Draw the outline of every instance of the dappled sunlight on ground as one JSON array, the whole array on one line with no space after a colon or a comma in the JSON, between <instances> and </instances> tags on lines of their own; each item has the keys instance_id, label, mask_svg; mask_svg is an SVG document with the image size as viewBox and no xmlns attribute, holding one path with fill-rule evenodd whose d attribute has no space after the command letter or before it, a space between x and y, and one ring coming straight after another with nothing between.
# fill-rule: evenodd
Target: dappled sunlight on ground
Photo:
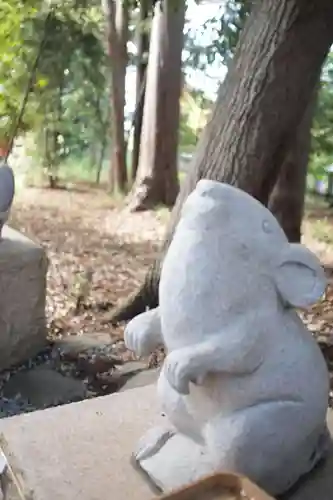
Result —
<instances>
[{"instance_id":1,"label":"dappled sunlight on ground","mask_svg":"<svg viewBox=\"0 0 333 500\"><path fill-rule=\"evenodd\" d=\"M126 373L127 360L134 364L133 370L137 369L137 362L141 363L140 370L160 365L164 356L163 351L156 351L146 360L135 360L134 354L126 349L122 340L124 326L112 327L106 322L110 317L113 307L134 292L144 279L146 271L157 255L169 215L166 209L130 214L125 208L122 200L115 201L102 190L81 183L79 187L69 190L60 189L56 190L29 188L18 190L11 216L10 224L46 248L50 263L48 275L47 310L50 342L46 357L36 358L28 370L41 363L48 370L67 377L72 381L84 381L85 397L92 397L117 391L125 381L118 364L115 369L114 359L120 361ZM307 206L303 229L303 242L320 256L330 278L330 283L324 298L313 307L299 313L318 341L328 365L332 381L331 405L333 401L333 210L322 204ZM78 288L84 283L86 270L93 269L93 277L89 295L84 301L84 307L76 311ZM3 411L4 416L28 410L25 399L18 410L14 398ZM7 384L16 372L16 368L0 380L0 404ZM19 395L21 388L19 380L15 389ZM91 337L98 347L90 347ZM74 340L74 347L66 351ZM105 336L110 341L105 345Z\"/></svg>"},{"instance_id":2,"label":"dappled sunlight on ground","mask_svg":"<svg viewBox=\"0 0 333 500\"><path fill-rule=\"evenodd\" d=\"M115 328L105 324L105 320L110 314L114 305L120 302L136 289L144 278L147 269L157 255L160 242L163 238L168 214L166 210L160 210L133 214L128 212L120 201L116 203L101 189L82 187L75 190L24 189L18 193L11 217L11 225L24 233L45 247L50 260L48 283L48 315L51 333L74 334L85 332L109 331L115 337L122 335L122 327ZM303 242L310 248L317 253L327 267L333 269L333 210L323 203L307 207L303 228ZM331 286L325 300L302 315L312 331L329 345L333 344L333 294ZM77 295L77 287L88 268L93 268L93 278L90 295L87 301L87 308L77 315L73 311ZM328 274L333 277L333 271Z\"/></svg>"},{"instance_id":3,"label":"dappled sunlight on ground","mask_svg":"<svg viewBox=\"0 0 333 500\"><path fill-rule=\"evenodd\" d=\"M111 304L115 304L133 292L144 278L145 272L156 256L159 242L163 236L165 222L167 218L165 211L161 211L133 214L123 213L121 204L116 205L103 190L75 191L39 189L29 189L21 190L16 198L11 217L10 224L44 246L50 260L48 280L48 315L52 333L76 334L85 331L109 331L114 337L122 334L121 328L116 329L104 324L105 319L111 312ZM94 269L90 296L87 302L88 308L78 315L73 314L78 284L82 282L85 271L90 268ZM97 309L93 305L97 303L105 306Z\"/></svg>"},{"instance_id":4,"label":"dappled sunlight on ground","mask_svg":"<svg viewBox=\"0 0 333 500\"><path fill-rule=\"evenodd\" d=\"M317 206L310 205L306 210L306 215L303 224L303 243L307 245L311 250L315 252L325 265L332 266L333 268L333 208L328 208L326 204L321 204Z\"/></svg>"}]
</instances>

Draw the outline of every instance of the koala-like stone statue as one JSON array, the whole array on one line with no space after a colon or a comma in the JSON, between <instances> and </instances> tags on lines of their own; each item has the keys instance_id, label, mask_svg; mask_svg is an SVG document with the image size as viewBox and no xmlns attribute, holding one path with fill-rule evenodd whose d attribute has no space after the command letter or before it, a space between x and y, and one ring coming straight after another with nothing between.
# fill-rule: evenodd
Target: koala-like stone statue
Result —
<instances>
[{"instance_id":1,"label":"koala-like stone statue","mask_svg":"<svg viewBox=\"0 0 333 500\"><path fill-rule=\"evenodd\" d=\"M1 236L1 231L9 216L11 207L13 200L15 192L15 182L13 170L7 165L5 164L0 167L0 238Z\"/></svg>"},{"instance_id":2,"label":"koala-like stone statue","mask_svg":"<svg viewBox=\"0 0 333 500\"><path fill-rule=\"evenodd\" d=\"M309 472L326 453L330 440L326 425L326 415L329 392L328 371L321 352L311 334L305 327L294 308L307 306L318 300L324 292L326 284L324 272L317 258L301 244L290 244L274 216L254 198L239 189L210 180L201 180L184 203L180 220L162 267L159 292L159 307L139 315L128 324L125 333L125 345L139 355L147 355L162 343L165 347L167 354L158 382L158 391L167 422L165 426L152 429L142 438L134 455L137 463L162 491L168 491L218 471L242 472L273 496L285 492L302 476Z\"/></svg>"}]
</instances>

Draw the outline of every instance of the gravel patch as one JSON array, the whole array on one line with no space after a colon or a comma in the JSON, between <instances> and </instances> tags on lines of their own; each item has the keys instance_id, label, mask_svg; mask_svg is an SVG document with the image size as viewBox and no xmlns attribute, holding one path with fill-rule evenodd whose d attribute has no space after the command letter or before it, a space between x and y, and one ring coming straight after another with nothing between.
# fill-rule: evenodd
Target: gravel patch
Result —
<instances>
[{"instance_id":1,"label":"gravel patch","mask_svg":"<svg viewBox=\"0 0 333 500\"><path fill-rule=\"evenodd\" d=\"M133 377L144 371L150 371L150 362L135 360L132 354L127 351L123 341L112 342L103 335L86 335L61 338L54 340L41 352L33 358L0 374L0 418L8 417L49 407L108 394L118 391Z\"/></svg>"}]
</instances>

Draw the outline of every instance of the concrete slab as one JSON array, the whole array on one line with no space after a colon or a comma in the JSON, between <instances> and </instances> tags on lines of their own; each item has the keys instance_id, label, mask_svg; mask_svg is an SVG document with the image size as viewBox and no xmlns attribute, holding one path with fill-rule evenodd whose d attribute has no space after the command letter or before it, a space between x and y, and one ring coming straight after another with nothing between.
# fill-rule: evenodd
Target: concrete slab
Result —
<instances>
[{"instance_id":1,"label":"concrete slab","mask_svg":"<svg viewBox=\"0 0 333 500\"><path fill-rule=\"evenodd\" d=\"M154 495L144 480L132 467L129 461L133 447L144 431L163 417L159 417L159 410L156 398L156 390L154 386L145 387L81 402L0 420L0 431L4 436L7 448L13 455L15 463L22 471L28 489L33 489L33 500L72 500L78 498L82 500L98 500L105 498L120 500L146 500L153 499ZM333 488L333 449L331 458L302 484L295 494L287 496L288 500L331 500ZM329 423L333 430L333 415L329 414Z\"/></svg>"},{"instance_id":2,"label":"concrete slab","mask_svg":"<svg viewBox=\"0 0 333 500\"><path fill-rule=\"evenodd\" d=\"M0 430L3 434L8 447L15 459L16 464L23 472L28 488L34 490L33 500L99 500L105 498L120 500L137 500L148 499L153 496L148 486L139 474L135 472L130 464L130 458L133 447L143 432L153 424L158 412L154 387L149 386L142 389L129 390L121 394L116 393L112 395L0 420Z\"/></svg>"}]
</instances>

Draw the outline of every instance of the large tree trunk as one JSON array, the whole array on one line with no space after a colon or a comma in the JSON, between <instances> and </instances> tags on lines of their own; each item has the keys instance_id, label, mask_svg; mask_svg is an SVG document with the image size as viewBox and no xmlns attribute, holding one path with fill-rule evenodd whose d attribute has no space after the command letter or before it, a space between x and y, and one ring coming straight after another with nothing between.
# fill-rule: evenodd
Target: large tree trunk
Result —
<instances>
[{"instance_id":1,"label":"large tree trunk","mask_svg":"<svg viewBox=\"0 0 333 500\"><path fill-rule=\"evenodd\" d=\"M317 88L306 110L303 118L297 130L297 134L281 167L277 181L270 196L268 207L278 220L285 232L290 242L301 242L301 229L304 210L307 170L311 144L311 129L316 102L318 87Z\"/></svg>"},{"instance_id":2,"label":"large tree trunk","mask_svg":"<svg viewBox=\"0 0 333 500\"><path fill-rule=\"evenodd\" d=\"M134 121L133 146L131 172L133 181L135 180L138 166L140 147L140 141L142 129L146 82L146 74L148 63L148 61L150 34L148 30L147 24L152 6L151 0L140 0L140 10L138 32L137 36L138 40L137 45L138 55L136 81L136 105Z\"/></svg>"},{"instance_id":3,"label":"large tree trunk","mask_svg":"<svg viewBox=\"0 0 333 500\"><path fill-rule=\"evenodd\" d=\"M177 222L183 201L202 177L229 183L247 191L267 206L270 193L278 177L280 168L306 108L313 94L319 73L333 39L333 2L329 0L265 0L256 4L244 27L235 56L231 64L226 78L219 92L214 112L200 140L192 167L183 185L172 213L161 257L167 249ZM115 312L113 320L127 320L149 307L155 307L158 303L158 291L160 260L150 270L143 286L128 302L124 307Z\"/></svg>"},{"instance_id":4,"label":"large tree trunk","mask_svg":"<svg viewBox=\"0 0 333 500\"><path fill-rule=\"evenodd\" d=\"M179 190L177 161L181 82L181 59L183 43L183 32L185 17L185 2L180 2L175 8L170 0L164 0L162 10L160 3L156 3L151 36L146 84L143 124L140 145L139 163L136 180L129 198L129 206L131 210L147 210L157 205L163 204L170 207L174 205Z\"/></svg>"},{"instance_id":5,"label":"large tree trunk","mask_svg":"<svg viewBox=\"0 0 333 500\"><path fill-rule=\"evenodd\" d=\"M108 54L110 59L111 73L110 103L111 113L111 127L113 143L112 151L110 161L110 171L109 179L110 189L124 192L127 184L126 151L126 144L124 132L125 83L127 63L127 48L129 16L129 9L128 0L103 0L106 20L107 32L107 40Z\"/></svg>"}]
</instances>

